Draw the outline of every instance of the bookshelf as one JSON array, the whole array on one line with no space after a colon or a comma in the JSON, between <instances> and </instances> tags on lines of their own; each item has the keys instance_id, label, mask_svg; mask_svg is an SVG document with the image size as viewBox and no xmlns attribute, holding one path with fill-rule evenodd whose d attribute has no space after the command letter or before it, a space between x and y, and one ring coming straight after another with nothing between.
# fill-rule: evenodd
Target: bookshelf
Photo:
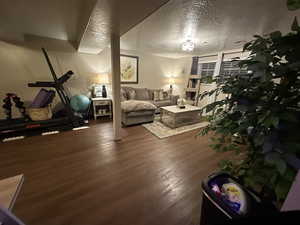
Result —
<instances>
[{"instance_id":1,"label":"bookshelf","mask_svg":"<svg viewBox=\"0 0 300 225\"><path fill-rule=\"evenodd\" d=\"M193 105L197 105L198 97L199 97L200 83L201 76L199 75L195 75L191 74L193 75L189 75L188 84L187 82L187 87L185 89L186 100L187 104Z\"/></svg>"}]
</instances>

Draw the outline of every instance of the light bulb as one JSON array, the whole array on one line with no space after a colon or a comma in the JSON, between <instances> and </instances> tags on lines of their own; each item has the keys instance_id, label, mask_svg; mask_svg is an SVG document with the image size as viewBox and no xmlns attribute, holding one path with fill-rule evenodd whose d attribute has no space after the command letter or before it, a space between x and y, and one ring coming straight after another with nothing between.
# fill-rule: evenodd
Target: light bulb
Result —
<instances>
[{"instance_id":1,"label":"light bulb","mask_svg":"<svg viewBox=\"0 0 300 225\"><path fill-rule=\"evenodd\" d=\"M190 40L185 41L182 45L182 49L183 51L187 51L190 52L194 50L195 46L195 44Z\"/></svg>"}]
</instances>

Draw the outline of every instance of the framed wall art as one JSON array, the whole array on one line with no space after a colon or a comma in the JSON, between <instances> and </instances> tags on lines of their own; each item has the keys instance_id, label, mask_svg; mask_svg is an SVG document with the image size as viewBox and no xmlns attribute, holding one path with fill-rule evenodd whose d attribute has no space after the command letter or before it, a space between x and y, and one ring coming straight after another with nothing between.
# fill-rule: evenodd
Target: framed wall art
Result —
<instances>
[{"instance_id":1,"label":"framed wall art","mask_svg":"<svg viewBox=\"0 0 300 225\"><path fill-rule=\"evenodd\" d=\"M123 55L122 54L120 59L121 69L121 83L126 84L137 84L138 82L139 63L139 57L135 56Z\"/></svg>"}]
</instances>

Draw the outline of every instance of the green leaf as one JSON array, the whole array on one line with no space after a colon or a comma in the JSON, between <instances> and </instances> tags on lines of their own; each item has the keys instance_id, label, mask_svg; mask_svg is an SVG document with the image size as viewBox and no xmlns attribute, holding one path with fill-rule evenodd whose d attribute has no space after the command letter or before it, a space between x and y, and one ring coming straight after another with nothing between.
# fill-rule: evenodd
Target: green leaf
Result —
<instances>
[{"instance_id":1,"label":"green leaf","mask_svg":"<svg viewBox=\"0 0 300 225\"><path fill-rule=\"evenodd\" d=\"M275 164L278 171L282 176L286 171L287 167L287 166L286 162L282 159L279 160L275 163L277 164Z\"/></svg>"},{"instance_id":2,"label":"green leaf","mask_svg":"<svg viewBox=\"0 0 300 225\"><path fill-rule=\"evenodd\" d=\"M278 128L279 122L279 118L277 117L273 117L272 121L272 125L276 128Z\"/></svg>"},{"instance_id":3,"label":"green leaf","mask_svg":"<svg viewBox=\"0 0 300 225\"><path fill-rule=\"evenodd\" d=\"M274 165L279 173L282 175L286 172L287 168L287 165L285 161L281 158L280 154L276 152L274 152L267 154L265 157L265 162L271 165Z\"/></svg>"},{"instance_id":4,"label":"green leaf","mask_svg":"<svg viewBox=\"0 0 300 225\"><path fill-rule=\"evenodd\" d=\"M293 169L288 167L285 174L284 173L284 178L289 181L292 182L293 182L297 174L296 170Z\"/></svg>"},{"instance_id":5,"label":"green leaf","mask_svg":"<svg viewBox=\"0 0 300 225\"><path fill-rule=\"evenodd\" d=\"M250 50L249 47L251 46L252 42L250 42L246 43L243 47L243 52L247 51L245 50Z\"/></svg>"},{"instance_id":6,"label":"green leaf","mask_svg":"<svg viewBox=\"0 0 300 225\"><path fill-rule=\"evenodd\" d=\"M216 110L216 114L218 114L222 112L223 112L223 108L219 108Z\"/></svg>"},{"instance_id":7,"label":"green leaf","mask_svg":"<svg viewBox=\"0 0 300 225\"><path fill-rule=\"evenodd\" d=\"M276 196L278 200L284 200L286 197L290 189L292 182L290 182L286 180L281 178L277 184L275 188L275 190Z\"/></svg>"},{"instance_id":8,"label":"green leaf","mask_svg":"<svg viewBox=\"0 0 300 225\"><path fill-rule=\"evenodd\" d=\"M287 0L287 6L288 10L292 10L290 11L296 10L300 8L300 0Z\"/></svg>"},{"instance_id":9,"label":"green leaf","mask_svg":"<svg viewBox=\"0 0 300 225\"><path fill-rule=\"evenodd\" d=\"M259 35L254 35L252 36L258 39L262 39L264 38Z\"/></svg>"},{"instance_id":10,"label":"green leaf","mask_svg":"<svg viewBox=\"0 0 300 225\"><path fill-rule=\"evenodd\" d=\"M298 122L299 120L297 116L296 117L295 113L291 112L284 112L280 114L280 118L287 121L292 122Z\"/></svg>"},{"instance_id":11,"label":"green leaf","mask_svg":"<svg viewBox=\"0 0 300 225\"><path fill-rule=\"evenodd\" d=\"M280 31L274 31L276 32L272 32L270 35L271 39L275 40L281 38L282 35Z\"/></svg>"},{"instance_id":12,"label":"green leaf","mask_svg":"<svg viewBox=\"0 0 300 225\"><path fill-rule=\"evenodd\" d=\"M263 135L259 135L254 137L254 142L255 146L262 146L264 142L264 138L265 139Z\"/></svg>"},{"instance_id":13,"label":"green leaf","mask_svg":"<svg viewBox=\"0 0 300 225\"><path fill-rule=\"evenodd\" d=\"M220 170L231 172L233 167L232 161L228 160L222 160L221 162L220 160L219 167L222 169Z\"/></svg>"},{"instance_id":14,"label":"green leaf","mask_svg":"<svg viewBox=\"0 0 300 225\"><path fill-rule=\"evenodd\" d=\"M280 159L280 154L276 152L272 152L268 154L265 156L265 161L270 164L274 165L276 161L276 160Z\"/></svg>"},{"instance_id":15,"label":"green leaf","mask_svg":"<svg viewBox=\"0 0 300 225\"><path fill-rule=\"evenodd\" d=\"M251 188L255 187L256 183L255 182L252 178L253 177L248 177L250 176L246 177L245 176L244 181L245 185L251 187Z\"/></svg>"},{"instance_id":16,"label":"green leaf","mask_svg":"<svg viewBox=\"0 0 300 225\"><path fill-rule=\"evenodd\" d=\"M246 170L244 169L242 169L238 171L238 175L240 176L244 176L246 174Z\"/></svg>"},{"instance_id":17,"label":"green leaf","mask_svg":"<svg viewBox=\"0 0 300 225\"><path fill-rule=\"evenodd\" d=\"M265 127L269 128L270 127L273 125L273 126L277 128L279 124L279 118L274 116L271 116L267 118L264 120L264 123Z\"/></svg>"},{"instance_id":18,"label":"green leaf","mask_svg":"<svg viewBox=\"0 0 300 225\"><path fill-rule=\"evenodd\" d=\"M276 173L272 175L270 181L270 183L273 187L274 186L277 180L278 176L278 174Z\"/></svg>"},{"instance_id":19,"label":"green leaf","mask_svg":"<svg viewBox=\"0 0 300 225\"><path fill-rule=\"evenodd\" d=\"M298 153L299 155L300 151L300 143L294 142L287 142L289 143L284 143L285 148L288 152L293 153Z\"/></svg>"},{"instance_id":20,"label":"green leaf","mask_svg":"<svg viewBox=\"0 0 300 225\"><path fill-rule=\"evenodd\" d=\"M201 100L207 96L208 96L209 93L210 92L207 91L203 92L200 96L200 100Z\"/></svg>"}]
</instances>

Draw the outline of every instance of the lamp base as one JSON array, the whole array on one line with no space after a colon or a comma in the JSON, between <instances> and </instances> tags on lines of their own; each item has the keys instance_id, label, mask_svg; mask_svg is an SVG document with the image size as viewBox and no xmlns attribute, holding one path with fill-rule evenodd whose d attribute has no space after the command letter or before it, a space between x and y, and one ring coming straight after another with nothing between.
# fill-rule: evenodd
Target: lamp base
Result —
<instances>
[{"instance_id":1,"label":"lamp base","mask_svg":"<svg viewBox=\"0 0 300 225\"><path fill-rule=\"evenodd\" d=\"M107 91L105 85L103 85L102 88L102 97L105 98L107 97Z\"/></svg>"},{"instance_id":2,"label":"lamp base","mask_svg":"<svg viewBox=\"0 0 300 225\"><path fill-rule=\"evenodd\" d=\"M173 93L173 87L174 86L170 85L169 91L168 91L171 96Z\"/></svg>"}]
</instances>

